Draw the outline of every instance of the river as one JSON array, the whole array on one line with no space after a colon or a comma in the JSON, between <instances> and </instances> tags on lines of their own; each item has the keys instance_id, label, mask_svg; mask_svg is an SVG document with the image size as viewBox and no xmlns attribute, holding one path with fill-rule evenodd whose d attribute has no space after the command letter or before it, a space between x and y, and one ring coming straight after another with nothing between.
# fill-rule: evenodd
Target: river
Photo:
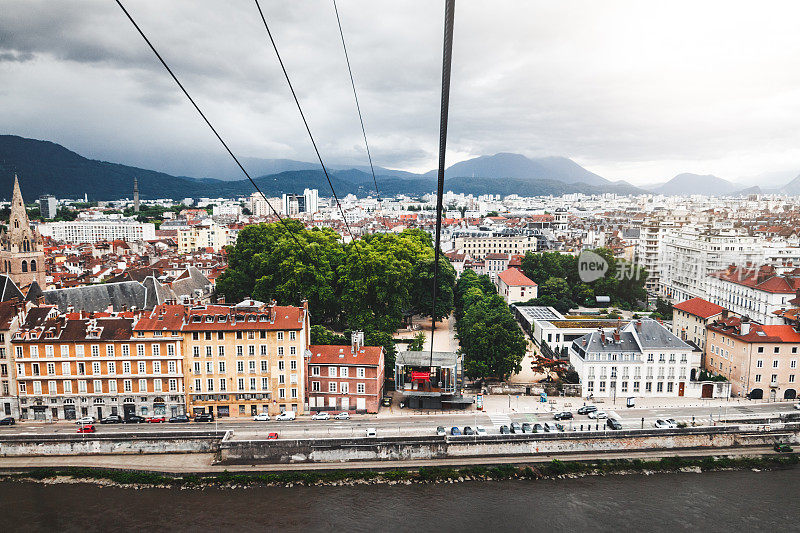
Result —
<instances>
[{"instance_id":1,"label":"river","mask_svg":"<svg viewBox=\"0 0 800 533\"><path fill-rule=\"evenodd\" d=\"M704 532L761 531L797 531L800 526L800 469L755 472L749 471L694 474L618 475L574 479L414 485L364 485L341 487L266 487L247 489L132 489L99 486L87 483L50 485L14 482L0 483L0 525L3 531L232 531L485 531L658 531L699 530Z\"/></svg>"}]
</instances>

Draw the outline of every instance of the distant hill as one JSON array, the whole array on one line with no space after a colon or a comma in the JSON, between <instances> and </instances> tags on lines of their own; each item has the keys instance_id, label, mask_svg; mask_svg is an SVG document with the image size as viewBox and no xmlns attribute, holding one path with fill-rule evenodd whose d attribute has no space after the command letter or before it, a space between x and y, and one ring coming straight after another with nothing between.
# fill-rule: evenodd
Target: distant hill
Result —
<instances>
[{"instance_id":1,"label":"distant hill","mask_svg":"<svg viewBox=\"0 0 800 533\"><path fill-rule=\"evenodd\" d=\"M774 191L772 191L781 194L796 195L800 195L800 174L786 184Z\"/></svg>"},{"instance_id":2,"label":"distant hill","mask_svg":"<svg viewBox=\"0 0 800 533\"><path fill-rule=\"evenodd\" d=\"M520 154L508 153L500 153L490 156L482 156L457 163L447 168L444 177L509 178L524 180L556 180L565 183L582 183L590 185L609 185L611 182L587 170L568 158L556 157L529 158ZM426 173L426 176L436 176L436 170Z\"/></svg>"},{"instance_id":3,"label":"distant hill","mask_svg":"<svg viewBox=\"0 0 800 533\"><path fill-rule=\"evenodd\" d=\"M0 199L10 197L15 171L19 176L23 194L30 202L44 194L52 194L59 198L82 198L85 192L91 200L111 200L132 197L133 179L138 178L141 199L200 197L232 197L248 195L255 191L248 180L198 179L86 158L56 143L0 134ZM598 194L608 192L623 194L639 194L643 191L624 182L612 183L592 174L565 158L541 158L550 161L551 168L562 167L561 175L573 179L582 174L588 182L566 182L548 178L535 178L523 172L524 178L509 177L496 179L479 176L455 176L446 178L445 189L464 194L539 195L558 195L568 193ZM317 168L288 170L259 176L254 180L267 196L301 192L306 188L318 188L322 196L330 196L330 189L321 170ZM377 167L377 180L381 195L391 196L401 194L417 196L435 191L435 183L430 176L388 170ZM367 167L337 169L333 166L329 173L338 196L352 194L362 197L375 194L372 176ZM264 169L305 164L289 160L260 160ZM528 159L511 153L487 158L495 161ZM252 175L258 175L259 167L246 159L243 163L249 167ZM597 185L592 176L603 181Z\"/></svg>"},{"instance_id":4,"label":"distant hill","mask_svg":"<svg viewBox=\"0 0 800 533\"><path fill-rule=\"evenodd\" d=\"M689 173L684 173L676 176L667 182L652 189L652 193L667 195L723 195L730 194L742 188L724 179L711 175L700 175Z\"/></svg>"}]
</instances>

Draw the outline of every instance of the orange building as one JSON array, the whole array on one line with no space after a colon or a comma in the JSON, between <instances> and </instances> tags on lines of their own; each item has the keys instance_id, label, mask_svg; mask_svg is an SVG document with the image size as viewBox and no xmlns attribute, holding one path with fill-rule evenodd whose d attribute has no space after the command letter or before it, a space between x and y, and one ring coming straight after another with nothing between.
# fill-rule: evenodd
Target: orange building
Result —
<instances>
[{"instance_id":1,"label":"orange building","mask_svg":"<svg viewBox=\"0 0 800 533\"><path fill-rule=\"evenodd\" d=\"M62 315L53 306L30 309L23 326L11 336L20 408L20 419L69 419L89 415L101 418L110 414L151 416L158 415L174 416L185 412L184 384L180 335L167 330L159 335L134 335L135 316Z\"/></svg>"}]
</instances>

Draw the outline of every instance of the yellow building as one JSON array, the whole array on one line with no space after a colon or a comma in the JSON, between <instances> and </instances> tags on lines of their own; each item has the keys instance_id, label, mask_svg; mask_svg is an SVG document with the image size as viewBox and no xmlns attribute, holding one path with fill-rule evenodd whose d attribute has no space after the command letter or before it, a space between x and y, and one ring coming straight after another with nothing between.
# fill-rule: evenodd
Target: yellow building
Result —
<instances>
[{"instance_id":1,"label":"yellow building","mask_svg":"<svg viewBox=\"0 0 800 533\"><path fill-rule=\"evenodd\" d=\"M156 331L161 320L161 327L171 330L180 327L184 350L184 372L186 379L187 409L191 414L211 413L219 417L249 417L261 412L276 414L285 411L304 412L305 385L306 381L304 359L310 339L308 307L279 306L250 300L236 305L212 305L187 308L163 305L156 308L147 320L140 320L136 330Z\"/></svg>"}]
</instances>

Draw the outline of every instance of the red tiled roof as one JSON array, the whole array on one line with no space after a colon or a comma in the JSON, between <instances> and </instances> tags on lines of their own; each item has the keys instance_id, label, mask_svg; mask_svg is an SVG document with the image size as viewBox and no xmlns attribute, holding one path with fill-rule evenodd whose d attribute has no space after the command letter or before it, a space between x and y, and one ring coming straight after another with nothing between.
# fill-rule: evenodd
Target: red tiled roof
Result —
<instances>
[{"instance_id":1,"label":"red tiled roof","mask_svg":"<svg viewBox=\"0 0 800 533\"><path fill-rule=\"evenodd\" d=\"M184 318L186 314L186 308L182 305L161 304L155 308L152 312L145 316L141 317L134 327L135 331L180 331L183 325Z\"/></svg>"},{"instance_id":2,"label":"red tiled roof","mask_svg":"<svg viewBox=\"0 0 800 533\"><path fill-rule=\"evenodd\" d=\"M734 267L732 266L727 269L710 275L725 281L746 286L762 291L783 294L788 294L795 293L800 287L800 279L794 271L789 275L776 275L774 268L767 266L762 266L757 272L753 269L749 270L745 267Z\"/></svg>"},{"instance_id":3,"label":"red tiled roof","mask_svg":"<svg viewBox=\"0 0 800 533\"><path fill-rule=\"evenodd\" d=\"M237 310L227 306L211 305L201 309L190 309L187 318L187 323L182 327L183 331L256 330L300 330L303 326L303 308L288 306L276 306L272 308L275 314L274 321L270 319L270 308L264 308L256 311L250 310ZM205 320L209 316L214 318L209 323ZM224 316L221 323L217 317ZM198 317L199 321L195 322L193 317Z\"/></svg>"},{"instance_id":4,"label":"red tiled roof","mask_svg":"<svg viewBox=\"0 0 800 533\"><path fill-rule=\"evenodd\" d=\"M321 364L350 365L367 366L377 366L381 363L383 348L380 346L363 346L355 355L350 345L310 345L308 349L311 355L308 361L308 365Z\"/></svg>"},{"instance_id":5,"label":"red tiled roof","mask_svg":"<svg viewBox=\"0 0 800 533\"><path fill-rule=\"evenodd\" d=\"M677 309L702 318L708 318L721 313L725 310L725 308L701 298L696 297L674 305L673 308Z\"/></svg>"},{"instance_id":6,"label":"red tiled roof","mask_svg":"<svg viewBox=\"0 0 800 533\"><path fill-rule=\"evenodd\" d=\"M537 286L537 284L531 280L516 268L510 268L497 275L505 283L510 286Z\"/></svg>"},{"instance_id":7,"label":"red tiled roof","mask_svg":"<svg viewBox=\"0 0 800 533\"><path fill-rule=\"evenodd\" d=\"M795 330L793 326L789 325L763 325L751 322L749 332L745 335L741 335L741 319L738 317L730 317L724 320L719 320L708 326L709 330L725 335L730 336L742 341L750 343L800 343L800 333Z\"/></svg>"}]
</instances>

